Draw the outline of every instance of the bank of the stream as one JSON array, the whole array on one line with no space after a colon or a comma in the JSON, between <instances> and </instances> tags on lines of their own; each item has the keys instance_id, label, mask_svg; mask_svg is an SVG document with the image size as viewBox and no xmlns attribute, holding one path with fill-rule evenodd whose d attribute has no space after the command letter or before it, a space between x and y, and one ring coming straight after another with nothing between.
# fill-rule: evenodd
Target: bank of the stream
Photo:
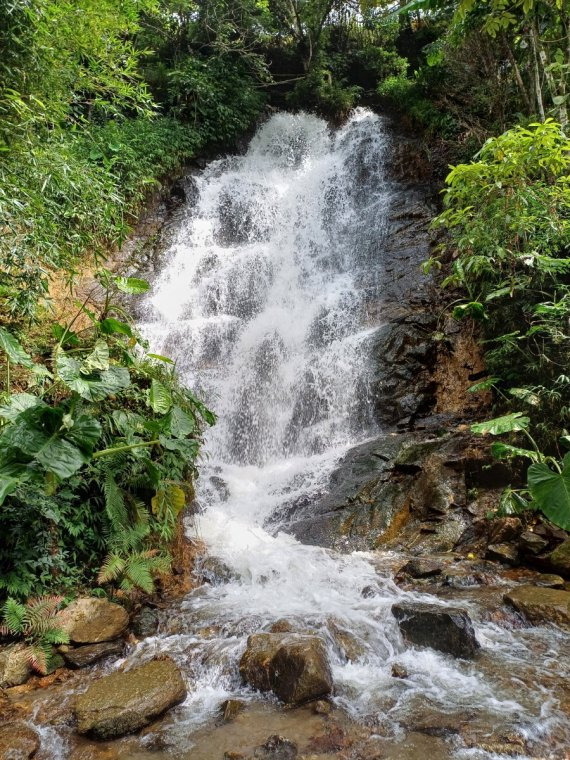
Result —
<instances>
[{"instance_id":1,"label":"bank of the stream","mask_svg":"<svg viewBox=\"0 0 570 760\"><path fill-rule=\"evenodd\" d=\"M430 255L431 186L417 177L418 145L398 134L387 121L363 109L333 134L316 116L277 114L262 125L243 155L216 160L175 186L177 203L157 215L143 268L155 286L139 319L154 349L174 357L185 383L208 394L221 419L206 440L196 503L186 525L190 541L203 540L208 555L194 569L200 587L175 601L159 600L138 612L127 635L124 615L105 612L120 617L112 631L96 632L94 612L86 636L73 630L65 658L76 666L4 691L6 723L0 732L0 745L37 758L199 758L380 758L521 756L563 758L568 744L567 640L568 602L563 563L550 556L564 534L534 518L486 519L510 473L495 465L468 426L482 408L466 390L483 369L472 335L449 320L435 280L422 276L419 265ZM110 740L135 727L139 734Z\"/></svg>"}]
</instances>

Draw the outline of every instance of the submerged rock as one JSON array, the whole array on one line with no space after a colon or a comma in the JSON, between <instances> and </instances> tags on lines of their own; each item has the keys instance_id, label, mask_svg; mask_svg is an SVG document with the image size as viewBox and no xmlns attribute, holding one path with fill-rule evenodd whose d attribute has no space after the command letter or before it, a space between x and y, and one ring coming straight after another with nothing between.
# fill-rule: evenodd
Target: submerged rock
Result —
<instances>
[{"instance_id":1,"label":"submerged rock","mask_svg":"<svg viewBox=\"0 0 570 760\"><path fill-rule=\"evenodd\" d=\"M68 634L71 641L80 644L92 644L111 640L120 636L127 627L129 620L126 610L121 606L103 599L91 597L82 597L75 600L67 607L57 615L57 624Z\"/></svg>"},{"instance_id":2,"label":"submerged rock","mask_svg":"<svg viewBox=\"0 0 570 760\"><path fill-rule=\"evenodd\" d=\"M77 720L77 729L80 734L88 734L100 739L108 739L134 732L145 726L170 708L183 701L186 696L186 687L179 670L169 657L160 657L125 672L115 672L92 683L86 691L77 697L74 708L74 713Z\"/></svg>"},{"instance_id":3,"label":"submerged rock","mask_svg":"<svg viewBox=\"0 0 570 760\"><path fill-rule=\"evenodd\" d=\"M432 604L413 602L404 602L392 605L392 611L397 620L403 637L409 642L416 645L430 647L439 651L463 658L473 658L480 646L476 638L470 617L465 610L458 608L444 607Z\"/></svg>"},{"instance_id":4,"label":"submerged rock","mask_svg":"<svg viewBox=\"0 0 570 760\"><path fill-rule=\"evenodd\" d=\"M504 595L504 601L510 604L530 622L536 624L553 623L570 630L570 592L549 588L543 586L523 585L510 591Z\"/></svg>"},{"instance_id":5,"label":"submerged rock","mask_svg":"<svg viewBox=\"0 0 570 760\"><path fill-rule=\"evenodd\" d=\"M205 582L209 583L213 585L218 585L230 582L237 579L236 575L219 557L209 556L204 558L200 564L200 572Z\"/></svg>"},{"instance_id":6,"label":"submerged rock","mask_svg":"<svg viewBox=\"0 0 570 760\"><path fill-rule=\"evenodd\" d=\"M296 760L298 753L297 745L284 737L277 735L273 735L267 739L265 743L254 750L254 758L257 760Z\"/></svg>"},{"instance_id":7,"label":"submerged rock","mask_svg":"<svg viewBox=\"0 0 570 760\"><path fill-rule=\"evenodd\" d=\"M552 552L550 554L548 558L553 569L565 576L570 576L570 539L567 539Z\"/></svg>"},{"instance_id":8,"label":"submerged rock","mask_svg":"<svg viewBox=\"0 0 570 760\"><path fill-rule=\"evenodd\" d=\"M3 760L27 760L35 755L40 747L40 739L37 733L25 723L21 721L17 721L0 727L0 757Z\"/></svg>"},{"instance_id":9,"label":"submerged rock","mask_svg":"<svg viewBox=\"0 0 570 760\"><path fill-rule=\"evenodd\" d=\"M31 669L25 654L25 649L21 644L7 646L0 650L0 687L7 687L20 685L26 682L31 673Z\"/></svg>"},{"instance_id":10,"label":"submerged rock","mask_svg":"<svg viewBox=\"0 0 570 760\"><path fill-rule=\"evenodd\" d=\"M240 673L243 679L254 688L263 691L272 690L284 703L297 704L328 695L332 689L332 676L323 641L319 636L293 633L261 633L251 635L248 639L247 647L240 661Z\"/></svg>"},{"instance_id":11,"label":"submerged rock","mask_svg":"<svg viewBox=\"0 0 570 760\"><path fill-rule=\"evenodd\" d=\"M124 647L124 642L120 640L87 645L67 650L63 652L63 657L67 665L72 668L76 669L88 666L106 657L114 655L119 656L123 653Z\"/></svg>"}]
</instances>

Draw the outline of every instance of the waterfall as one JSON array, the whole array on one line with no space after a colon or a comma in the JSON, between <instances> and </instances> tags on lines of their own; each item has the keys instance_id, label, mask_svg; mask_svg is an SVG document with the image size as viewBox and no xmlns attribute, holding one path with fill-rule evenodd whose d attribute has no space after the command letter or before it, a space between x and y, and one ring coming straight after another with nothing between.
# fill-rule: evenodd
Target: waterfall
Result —
<instances>
[{"instance_id":1,"label":"waterfall","mask_svg":"<svg viewBox=\"0 0 570 760\"><path fill-rule=\"evenodd\" d=\"M373 721L386 736L399 736L401 722L423 703L450 714L475 708L484 725L523 725L528 734L544 732L554 719L540 692L508 688L489 666L463 662L431 650L405 648L389 608L405 594L391 581L391 557L360 553L341 556L320 547L303 545L286 533L286 517L297 504L307 505L324 492L336 462L352 447L378 433L372 413L369 337L378 323L378 304L382 298L381 261L392 188L384 169L390 144L383 118L359 108L342 128L334 130L314 115L277 113L259 128L245 154L213 161L195 178L196 192L146 304L141 327L155 351L173 357L185 383L203 398L220 418L206 437L197 490L200 512L188 530L204 539L209 553L226 564L230 582L203 586L185 599L158 636L143 641L131 657L134 662L163 650L172 654L189 678L189 697L168 730L188 747L188 736L215 715L223 698L259 699L241 683L237 665L248 635L284 617L296 619L321 634L327 643L335 684L335 702L358 720ZM515 658L532 660L538 640L484 621L467 598L480 641L506 674ZM357 640L363 656L351 662L344 657L334 642L333 627L349 631ZM390 674L396 660L411 674L405 683ZM434 598L408 592L407 599Z\"/></svg>"}]
</instances>

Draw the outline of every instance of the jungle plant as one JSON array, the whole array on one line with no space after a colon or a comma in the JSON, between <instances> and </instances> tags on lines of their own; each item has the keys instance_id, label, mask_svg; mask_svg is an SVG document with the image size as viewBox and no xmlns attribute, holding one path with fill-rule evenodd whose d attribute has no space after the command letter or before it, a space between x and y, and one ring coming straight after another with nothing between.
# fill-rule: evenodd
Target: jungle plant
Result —
<instances>
[{"instance_id":1,"label":"jungle plant","mask_svg":"<svg viewBox=\"0 0 570 760\"><path fill-rule=\"evenodd\" d=\"M56 614L63 600L61 596L43 596L29 599L24 605L13 598L8 598L2 607L3 617L3 623L0 627L0 635L14 637L22 640L24 645L22 655L28 663L31 669L44 676L57 666L58 659L53 646L69 643L69 637L57 624Z\"/></svg>"},{"instance_id":2,"label":"jungle plant","mask_svg":"<svg viewBox=\"0 0 570 760\"><path fill-rule=\"evenodd\" d=\"M62 562L51 561L52 578L44 576L45 588L57 584L66 558L88 556L91 562L112 559L112 572L107 561L100 582L120 581L123 589L136 586L150 592L154 574L165 571L169 563L166 545L173 537L179 515L192 493L191 485L204 424L213 424L216 418L201 401L179 383L174 363L168 358L147 352L145 342L139 337L118 300L118 294L137 295L149 289L146 281L131 277L118 277L103 269L97 275L106 292L98 305L78 304L78 315L66 325L54 324L52 340L39 350L45 363L36 362L13 334L4 329L0 337L8 367L18 367L18 392L12 393L10 371L0 413L0 512L7 526L8 547L0 552L2 574L11 593L24 593L29 586L27 566L37 566L40 557L29 556L29 543L18 528L18 508L30 493L29 504L37 520L36 536L46 536L37 548L45 554L47 539L51 558L62 557ZM78 553L60 532L74 522L85 527L78 536L84 544ZM25 543L28 562L18 575L16 557ZM89 319L89 326L75 332L74 325L80 315ZM48 523L47 535L39 526ZM21 390L27 379L29 388Z\"/></svg>"},{"instance_id":3,"label":"jungle plant","mask_svg":"<svg viewBox=\"0 0 570 760\"><path fill-rule=\"evenodd\" d=\"M525 458L531 461L526 474L527 485L524 489L507 488L502 494L498 512L500 516L531 510L539 511L554 524L566 530L570 530L570 452L566 453L562 461L541 452L528 430L530 419L521 412L515 412L494 419L471 425L472 432L482 435L524 434L531 445L530 449L502 442L493 443L490 450L496 459L512 459ZM565 436L561 441L567 445L570 441Z\"/></svg>"}]
</instances>

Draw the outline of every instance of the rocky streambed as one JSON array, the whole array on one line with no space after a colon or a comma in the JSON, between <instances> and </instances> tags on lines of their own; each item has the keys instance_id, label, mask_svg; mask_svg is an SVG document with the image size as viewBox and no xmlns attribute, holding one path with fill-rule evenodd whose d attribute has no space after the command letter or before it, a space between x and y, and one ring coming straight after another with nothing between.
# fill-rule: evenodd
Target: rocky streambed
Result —
<instances>
[{"instance_id":1,"label":"rocky streambed","mask_svg":"<svg viewBox=\"0 0 570 760\"><path fill-rule=\"evenodd\" d=\"M194 569L196 589L144 608L129 618L122 608L101 600L78 600L64 614L73 644L61 652L67 665L43 680L16 673L17 650L0 654L4 722L0 730L1 757L247 760L418 758L565 758L570 741L569 715L570 543L565 533L532 518L486 519L510 475L469 432L469 423L486 410L467 390L484 370L471 335L448 320L434 281L419 270L434 243L427 228L433 212L429 170L419 147L369 111L361 111L335 133L314 116L279 114L262 127L243 156L219 160L177 185L178 204L170 208L147 250L158 289L141 316L141 325L160 352L173 354L190 385L209 394L222 417L209 442L194 513L187 518L188 540L207 546ZM166 250L154 256L157 238Z\"/></svg>"}]
</instances>

